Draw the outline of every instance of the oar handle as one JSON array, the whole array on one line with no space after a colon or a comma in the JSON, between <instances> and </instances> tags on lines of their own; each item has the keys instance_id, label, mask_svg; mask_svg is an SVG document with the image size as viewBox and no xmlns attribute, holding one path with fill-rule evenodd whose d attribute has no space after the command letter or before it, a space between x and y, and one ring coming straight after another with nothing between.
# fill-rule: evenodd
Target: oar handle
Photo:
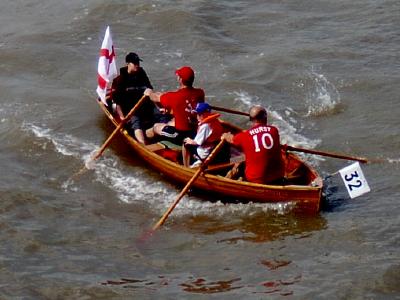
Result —
<instances>
[{"instance_id":1,"label":"oar handle","mask_svg":"<svg viewBox=\"0 0 400 300\"><path fill-rule=\"evenodd\" d=\"M215 106L211 106L211 109L219 111L221 111L229 113L241 115L249 117L248 116L250 115L247 113L231 109Z\"/></svg>"},{"instance_id":2,"label":"oar handle","mask_svg":"<svg viewBox=\"0 0 400 300\"><path fill-rule=\"evenodd\" d=\"M102 155L102 154L107 147L109 145L116 134L130 119L135 113L141 105L145 100L146 96L144 94L141 99L140 99L126 116L118 125L113 132L104 143L103 145L92 159L93 160L95 160Z\"/></svg>"},{"instance_id":3,"label":"oar handle","mask_svg":"<svg viewBox=\"0 0 400 300\"><path fill-rule=\"evenodd\" d=\"M313 154L330 157L336 158L343 159L358 161L363 163L367 163L368 161L368 159L361 157L348 156L346 155L336 153L319 151L315 150L309 149L300 148L287 145L284 146L285 150L294 151L306 153Z\"/></svg>"},{"instance_id":4,"label":"oar handle","mask_svg":"<svg viewBox=\"0 0 400 300\"><path fill-rule=\"evenodd\" d=\"M224 141L225 140L221 140L219 143L213 150L207 158L206 158L192 177L182 190L178 196L172 204L160 219L153 227L152 230L154 231L163 224L173 210L186 193L190 188L193 183L201 174L216 155L221 149L223 147Z\"/></svg>"}]
</instances>

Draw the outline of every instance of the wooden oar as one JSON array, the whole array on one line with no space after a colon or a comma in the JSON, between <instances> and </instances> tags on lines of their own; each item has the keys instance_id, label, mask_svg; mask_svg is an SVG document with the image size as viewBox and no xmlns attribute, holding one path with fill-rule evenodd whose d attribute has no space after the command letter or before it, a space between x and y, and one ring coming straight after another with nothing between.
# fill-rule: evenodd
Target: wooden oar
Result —
<instances>
[{"instance_id":1,"label":"wooden oar","mask_svg":"<svg viewBox=\"0 0 400 300\"><path fill-rule=\"evenodd\" d=\"M70 178L68 181L72 180L79 176L87 170L86 166L88 165L95 160L100 157L106 148L111 142L114 137L119 131L134 114L145 100L146 96L144 95L135 105L131 110L126 116L118 125L108 138L103 144L101 148L97 151L96 155L92 156L88 162L77 172L72 176Z\"/></svg>"},{"instance_id":2,"label":"wooden oar","mask_svg":"<svg viewBox=\"0 0 400 300\"><path fill-rule=\"evenodd\" d=\"M339 154L335 153L319 151L315 150L299 148L291 146L286 146L286 150L301 152L325 156L343 159L359 161L360 162L365 163L369 162L367 161L369 160L363 157L356 157ZM215 106L211 106L212 109L225 112L241 115L245 116L249 116L249 113L247 113L231 109L220 107Z\"/></svg>"},{"instance_id":3,"label":"wooden oar","mask_svg":"<svg viewBox=\"0 0 400 300\"><path fill-rule=\"evenodd\" d=\"M344 155L330 152L319 151L315 150L309 149L300 148L287 145L286 144L285 148L290 151L294 151L306 153L313 154L330 157L336 158L343 159L358 161L363 163L367 163L368 161L368 159L361 157L357 157Z\"/></svg>"},{"instance_id":4,"label":"wooden oar","mask_svg":"<svg viewBox=\"0 0 400 300\"><path fill-rule=\"evenodd\" d=\"M169 208L168 209L157 223L153 226L152 230L153 232L164 223L170 214L179 202L190 188L195 180L201 175L208 165L220 150L221 150L225 140L221 140L218 145L217 145L206 159L202 163L199 168L192 177Z\"/></svg>"},{"instance_id":5,"label":"wooden oar","mask_svg":"<svg viewBox=\"0 0 400 300\"><path fill-rule=\"evenodd\" d=\"M141 105L145 100L146 96L144 94L141 99L140 99L126 116L119 124L115 129L113 132L104 143L102 147L98 150L96 155L92 157L92 160L96 160L103 153L106 148L111 142L114 137L119 131L130 119L135 113Z\"/></svg>"},{"instance_id":6,"label":"wooden oar","mask_svg":"<svg viewBox=\"0 0 400 300\"><path fill-rule=\"evenodd\" d=\"M237 110L230 109L216 106L211 106L211 109L219 111L221 111L229 113L241 115L249 117L249 113L242 112Z\"/></svg>"}]
</instances>

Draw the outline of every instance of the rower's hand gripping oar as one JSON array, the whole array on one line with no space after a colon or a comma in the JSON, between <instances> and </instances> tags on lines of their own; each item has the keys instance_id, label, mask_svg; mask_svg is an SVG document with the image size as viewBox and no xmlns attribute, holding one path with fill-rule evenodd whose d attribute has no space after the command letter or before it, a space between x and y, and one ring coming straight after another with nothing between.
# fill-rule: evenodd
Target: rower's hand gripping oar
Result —
<instances>
[{"instance_id":1,"label":"rower's hand gripping oar","mask_svg":"<svg viewBox=\"0 0 400 300\"><path fill-rule=\"evenodd\" d=\"M210 162L214 159L217 154L222 148L225 141L221 140L219 143L213 150L210 154L202 163L199 168L192 177L169 208L168 209L157 223L153 226L152 230L151 234L152 233L160 227L166 220L170 214L179 202L190 188L194 182L203 172L207 167Z\"/></svg>"},{"instance_id":2,"label":"rower's hand gripping oar","mask_svg":"<svg viewBox=\"0 0 400 300\"><path fill-rule=\"evenodd\" d=\"M81 170L76 173L69 179L73 179L85 172L87 170L86 166L101 156L102 154L111 142L114 137L120 130L131 118L142 104L147 96L143 95L140 99L121 122L118 125L108 138L103 144L101 148L97 151L95 155L91 157Z\"/></svg>"}]
</instances>

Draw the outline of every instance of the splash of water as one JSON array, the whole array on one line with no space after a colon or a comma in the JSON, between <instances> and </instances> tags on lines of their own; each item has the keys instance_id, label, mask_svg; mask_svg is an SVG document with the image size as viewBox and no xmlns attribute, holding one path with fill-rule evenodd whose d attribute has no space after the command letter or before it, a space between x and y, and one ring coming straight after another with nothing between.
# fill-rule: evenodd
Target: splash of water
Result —
<instances>
[{"instance_id":1,"label":"splash of water","mask_svg":"<svg viewBox=\"0 0 400 300\"><path fill-rule=\"evenodd\" d=\"M27 132L32 132L36 137L45 139L51 142L55 146L56 151L66 156L72 156L80 158L82 150L86 151L95 149L95 144L82 141L70 135L66 134L59 134L54 132L50 129L41 127L37 125L29 123L24 122L21 129ZM46 147L46 142L42 147ZM83 158L85 159L89 156L87 155Z\"/></svg>"},{"instance_id":2,"label":"splash of water","mask_svg":"<svg viewBox=\"0 0 400 300\"><path fill-rule=\"evenodd\" d=\"M307 90L307 94L305 100L308 106L308 111L306 116L319 116L328 114L336 111L337 108L341 101L339 92L333 83L330 82L324 75L317 72L313 66L311 72L307 76L307 84L302 84Z\"/></svg>"},{"instance_id":3,"label":"splash of water","mask_svg":"<svg viewBox=\"0 0 400 300\"><path fill-rule=\"evenodd\" d=\"M249 107L253 105L260 104L259 101L259 97L250 95L248 92L241 90L239 91L234 91L227 94L229 94L234 96L234 101L244 105L247 107Z\"/></svg>"}]
</instances>

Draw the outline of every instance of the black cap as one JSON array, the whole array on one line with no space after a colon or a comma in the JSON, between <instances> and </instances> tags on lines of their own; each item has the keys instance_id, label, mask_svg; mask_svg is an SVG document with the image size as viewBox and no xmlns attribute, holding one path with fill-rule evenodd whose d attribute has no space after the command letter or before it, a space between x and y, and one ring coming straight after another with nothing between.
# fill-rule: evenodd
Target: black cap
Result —
<instances>
[{"instance_id":1,"label":"black cap","mask_svg":"<svg viewBox=\"0 0 400 300\"><path fill-rule=\"evenodd\" d=\"M142 61L136 53L131 52L126 55L126 63L130 63L139 64L139 61Z\"/></svg>"}]
</instances>

